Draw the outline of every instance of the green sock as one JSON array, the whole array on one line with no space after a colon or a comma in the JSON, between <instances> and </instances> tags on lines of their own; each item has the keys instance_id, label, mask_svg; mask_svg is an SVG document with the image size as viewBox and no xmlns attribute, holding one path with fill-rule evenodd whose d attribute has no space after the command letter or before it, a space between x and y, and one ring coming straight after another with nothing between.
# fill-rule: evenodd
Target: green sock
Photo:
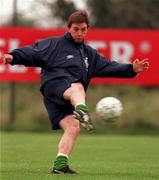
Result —
<instances>
[{"instance_id":1,"label":"green sock","mask_svg":"<svg viewBox=\"0 0 159 180\"><path fill-rule=\"evenodd\" d=\"M75 108L77 111L77 109L87 112L88 110L88 106L84 104L80 103L82 104L77 104Z\"/></svg>"},{"instance_id":2,"label":"green sock","mask_svg":"<svg viewBox=\"0 0 159 180\"><path fill-rule=\"evenodd\" d=\"M54 162L54 168L59 169L64 167L68 165L68 158L65 156L59 155L61 156L57 156Z\"/></svg>"}]
</instances>

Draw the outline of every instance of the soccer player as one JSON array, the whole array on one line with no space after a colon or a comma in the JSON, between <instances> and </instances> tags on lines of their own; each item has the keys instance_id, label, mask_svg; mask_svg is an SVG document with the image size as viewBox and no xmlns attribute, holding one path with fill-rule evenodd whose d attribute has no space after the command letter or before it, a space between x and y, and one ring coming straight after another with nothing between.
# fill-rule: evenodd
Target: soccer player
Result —
<instances>
[{"instance_id":1,"label":"soccer player","mask_svg":"<svg viewBox=\"0 0 159 180\"><path fill-rule=\"evenodd\" d=\"M4 63L13 65L18 64L26 66L34 66L42 68L41 75L41 86L40 90L44 99L44 104L46 108L52 125L52 129L56 130L61 128L63 130L63 134L59 143L57 155L52 168L52 173L58 173L56 174L66 173L73 174L77 172L71 170L68 164L68 158L72 151L80 131L80 125L87 130L90 131L94 130L94 126L89 115L88 108L86 104L86 91L92 77L111 77L130 78L134 77L139 73L148 69L149 65L148 59L136 60L131 64L121 64L117 62L106 59L102 56L94 49L84 43L84 39L87 33L89 26L89 20L86 11L77 11L70 15L68 22L68 31L63 36L57 37L52 37L39 41L32 45L15 49L8 54L4 54L3 59Z\"/></svg>"}]
</instances>

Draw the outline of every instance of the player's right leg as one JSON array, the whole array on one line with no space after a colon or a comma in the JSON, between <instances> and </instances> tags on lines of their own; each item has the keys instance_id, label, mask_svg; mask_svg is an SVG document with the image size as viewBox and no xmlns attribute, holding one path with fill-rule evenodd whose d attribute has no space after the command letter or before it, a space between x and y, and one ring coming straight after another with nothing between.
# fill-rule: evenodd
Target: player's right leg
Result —
<instances>
[{"instance_id":1,"label":"player's right leg","mask_svg":"<svg viewBox=\"0 0 159 180\"><path fill-rule=\"evenodd\" d=\"M57 155L53 163L52 168L52 173L61 174L75 174L76 172L70 169L68 165L69 156L72 151L76 141L76 139L79 133L80 129L80 124L78 120L72 117L74 116L70 115L72 114L74 109L70 102L63 99L60 99L53 96L44 96L44 103L49 116L49 119L51 123L52 127L52 129L57 130L62 128L64 132L62 137L60 141L58 146L58 150Z\"/></svg>"},{"instance_id":2,"label":"player's right leg","mask_svg":"<svg viewBox=\"0 0 159 180\"><path fill-rule=\"evenodd\" d=\"M69 86L69 88L65 90L63 95L66 100L70 100L72 105L75 107L74 116L74 117L80 121L82 127L89 131L94 130L94 127L89 114L87 105L85 104L85 100L86 96L84 88L82 84L80 83L72 83L70 88Z\"/></svg>"},{"instance_id":3,"label":"player's right leg","mask_svg":"<svg viewBox=\"0 0 159 180\"><path fill-rule=\"evenodd\" d=\"M58 148L58 153L55 161L54 162L53 173L62 174L60 173L76 174L76 172L70 169L67 163L68 159L69 156L72 151L75 144L75 143L80 131L80 124L78 120L74 119L72 115L68 115L59 122L59 125L64 131L63 135L59 143Z\"/></svg>"}]
</instances>

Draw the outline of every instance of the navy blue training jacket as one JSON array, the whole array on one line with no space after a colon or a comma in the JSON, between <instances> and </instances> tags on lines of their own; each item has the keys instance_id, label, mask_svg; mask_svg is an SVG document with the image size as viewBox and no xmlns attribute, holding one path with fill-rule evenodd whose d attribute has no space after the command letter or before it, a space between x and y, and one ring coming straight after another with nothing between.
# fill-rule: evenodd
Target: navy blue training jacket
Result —
<instances>
[{"instance_id":1,"label":"navy blue training jacket","mask_svg":"<svg viewBox=\"0 0 159 180\"><path fill-rule=\"evenodd\" d=\"M73 39L70 33L67 32L64 36L56 37L51 37L37 42L31 46L26 46L21 48L15 49L8 54L13 55L13 61L10 63L13 65L18 64L26 66L34 66L42 68L41 73L41 83L42 87L47 81L54 79L65 79L70 83L79 81L83 84L85 89L87 89L89 83L92 77L111 77L130 78L135 76L136 74L133 69L132 64L121 64L114 61L110 61L102 56L94 49L87 45L83 43L76 43Z\"/></svg>"}]
</instances>

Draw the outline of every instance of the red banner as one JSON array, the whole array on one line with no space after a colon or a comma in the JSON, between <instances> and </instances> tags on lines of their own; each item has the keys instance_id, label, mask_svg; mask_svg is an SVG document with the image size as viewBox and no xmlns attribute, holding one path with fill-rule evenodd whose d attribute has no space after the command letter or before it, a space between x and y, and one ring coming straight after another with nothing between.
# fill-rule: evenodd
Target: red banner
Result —
<instances>
[{"instance_id":1,"label":"red banner","mask_svg":"<svg viewBox=\"0 0 159 180\"><path fill-rule=\"evenodd\" d=\"M91 46L97 49L99 53L112 60L115 60L122 63L130 63L137 58L141 59L146 58L150 58L150 67L148 71L142 73L138 76L132 79L103 78L93 79L92 82L94 84L133 84L151 86L159 86L159 51L158 52L159 44L158 38L159 36L159 31L155 30L124 30L102 29L90 29L86 38L85 42ZM0 58L1 60L2 54L7 53L13 49L23 46L31 44L38 40L46 38L50 36L56 36L63 35L66 29L47 29L25 28L0 28ZM17 65L13 66L7 65L2 64L2 61L0 61L0 81L5 82L39 82L39 75L40 69L31 67L27 68L23 66Z\"/></svg>"}]
</instances>

